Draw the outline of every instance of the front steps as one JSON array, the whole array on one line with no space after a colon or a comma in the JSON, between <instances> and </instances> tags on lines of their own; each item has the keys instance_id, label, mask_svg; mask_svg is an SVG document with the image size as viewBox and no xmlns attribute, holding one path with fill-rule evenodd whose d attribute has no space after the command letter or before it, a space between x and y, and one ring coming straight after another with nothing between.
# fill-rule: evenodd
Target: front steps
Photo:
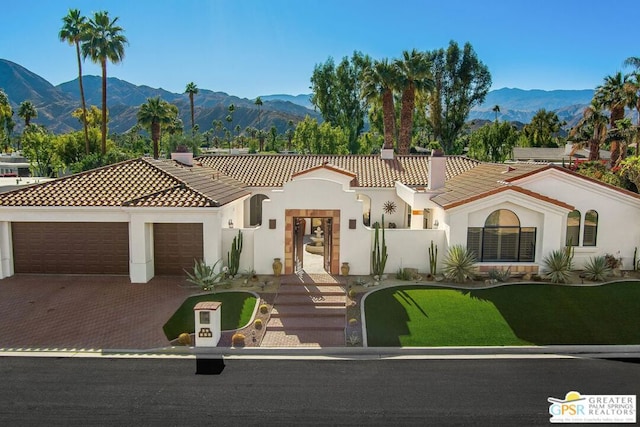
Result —
<instances>
[{"instance_id":1,"label":"front steps","mask_svg":"<svg viewBox=\"0 0 640 427\"><path fill-rule=\"evenodd\" d=\"M262 347L295 346L324 347L343 347L345 343L346 297L344 289L335 283L321 284L281 284L261 345Z\"/></svg>"}]
</instances>

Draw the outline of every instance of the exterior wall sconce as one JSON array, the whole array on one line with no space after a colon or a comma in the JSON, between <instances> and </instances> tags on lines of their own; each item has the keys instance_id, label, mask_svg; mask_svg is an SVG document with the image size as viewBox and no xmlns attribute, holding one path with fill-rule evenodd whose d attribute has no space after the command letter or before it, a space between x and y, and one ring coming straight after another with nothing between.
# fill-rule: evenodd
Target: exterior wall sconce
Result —
<instances>
[{"instance_id":1,"label":"exterior wall sconce","mask_svg":"<svg viewBox=\"0 0 640 427\"><path fill-rule=\"evenodd\" d=\"M230 220L229 218L228 223L229 228L234 228L233 220L231 218Z\"/></svg>"},{"instance_id":2,"label":"exterior wall sconce","mask_svg":"<svg viewBox=\"0 0 640 427\"><path fill-rule=\"evenodd\" d=\"M276 219L269 219L269 229L276 229Z\"/></svg>"},{"instance_id":3,"label":"exterior wall sconce","mask_svg":"<svg viewBox=\"0 0 640 427\"><path fill-rule=\"evenodd\" d=\"M349 219L349 229L356 229L356 219Z\"/></svg>"},{"instance_id":4,"label":"exterior wall sconce","mask_svg":"<svg viewBox=\"0 0 640 427\"><path fill-rule=\"evenodd\" d=\"M436 219L433 224L436 229L439 225L439 221Z\"/></svg>"}]
</instances>

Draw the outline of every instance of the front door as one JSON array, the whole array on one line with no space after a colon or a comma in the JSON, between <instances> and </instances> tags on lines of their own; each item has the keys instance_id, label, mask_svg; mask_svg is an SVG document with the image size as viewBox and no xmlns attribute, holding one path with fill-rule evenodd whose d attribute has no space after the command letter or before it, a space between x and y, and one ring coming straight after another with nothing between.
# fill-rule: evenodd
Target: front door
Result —
<instances>
[{"instance_id":1,"label":"front door","mask_svg":"<svg viewBox=\"0 0 640 427\"><path fill-rule=\"evenodd\" d=\"M294 246L294 273L298 272L304 268L304 237L306 222L304 218L299 218L295 217L294 220L294 228L293 232Z\"/></svg>"}]
</instances>

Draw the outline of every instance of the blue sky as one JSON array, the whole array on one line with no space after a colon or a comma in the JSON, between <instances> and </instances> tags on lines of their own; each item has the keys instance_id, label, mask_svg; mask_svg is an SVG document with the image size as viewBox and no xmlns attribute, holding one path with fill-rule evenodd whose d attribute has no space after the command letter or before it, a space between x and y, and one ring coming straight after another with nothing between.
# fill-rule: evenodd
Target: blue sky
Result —
<instances>
[{"instance_id":1,"label":"blue sky","mask_svg":"<svg viewBox=\"0 0 640 427\"><path fill-rule=\"evenodd\" d=\"M624 58L640 55L639 35L635 23L638 11L637 0L617 0L609 2L562 0L518 1L338 0L17 0L0 7L0 57L18 63L55 84L73 80L77 74L74 49L58 40L57 33L69 8L79 8L84 15L106 9L112 17L118 16L129 42L123 63L108 66L108 76L181 93L191 80L199 87L248 98L275 93L309 93L309 80L315 65L326 61L330 56L337 60L358 50L377 59L399 57L404 49L430 50L447 46L450 40L471 43L479 57L490 69L493 79L493 88L514 87L525 89L592 89L602 82L603 77L622 69ZM88 61L84 65L86 74L100 75L100 68Z\"/></svg>"}]
</instances>

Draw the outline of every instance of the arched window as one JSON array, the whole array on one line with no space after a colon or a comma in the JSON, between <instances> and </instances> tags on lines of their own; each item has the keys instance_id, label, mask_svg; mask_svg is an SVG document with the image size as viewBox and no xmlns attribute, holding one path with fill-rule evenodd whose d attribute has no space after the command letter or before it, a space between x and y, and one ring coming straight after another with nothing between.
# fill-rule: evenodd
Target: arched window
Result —
<instances>
[{"instance_id":1,"label":"arched window","mask_svg":"<svg viewBox=\"0 0 640 427\"><path fill-rule=\"evenodd\" d=\"M574 210L568 214L567 222L566 239L566 246L579 246L579 245L581 214L579 210Z\"/></svg>"},{"instance_id":2,"label":"arched window","mask_svg":"<svg viewBox=\"0 0 640 427\"><path fill-rule=\"evenodd\" d=\"M250 226L254 226L261 225L262 221L262 202L266 199L268 199L268 197L262 194L257 194L252 196L250 200Z\"/></svg>"},{"instance_id":3,"label":"arched window","mask_svg":"<svg viewBox=\"0 0 640 427\"><path fill-rule=\"evenodd\" d=\"M493 211L486 219L484 227L472 227L468 229L467 242L467 247L476 253L479 260L485 262L533 262L535 257L536 227L521 227L519 218L514 212L504 209Z\"/></svg>"},{"instance_id":4,"label":"arched window","mask_svg":"<svg viewBox=\"0 0 640 427\"><path fill-rule=\"evenodd\" d=\"M594 210L588 210L585 215L584 225L583 242L583 246L596 246L597 238L598 217L598 213Z\"/></svg>"}]
</instances>

